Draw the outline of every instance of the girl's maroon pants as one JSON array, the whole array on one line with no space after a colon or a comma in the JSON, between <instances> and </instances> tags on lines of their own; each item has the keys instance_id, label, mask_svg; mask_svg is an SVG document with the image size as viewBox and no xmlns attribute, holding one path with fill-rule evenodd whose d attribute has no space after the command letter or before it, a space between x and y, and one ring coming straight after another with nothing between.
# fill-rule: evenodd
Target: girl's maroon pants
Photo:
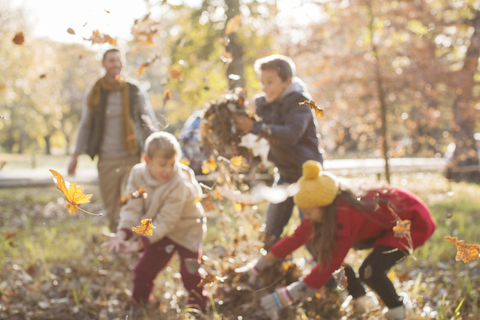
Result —
<instances>
[{"instance_id":1,"label":"girl's maroon pants","mask_svg":"<svg viewBox=\"0 0 480 320\"><path fill-rule=\"evenodd\" d=\"M207 301L207 294L203 287L198 285L202 280L201 276L197 270L193 273L188 272L185 259L195 259L200 263L201 251L193 252L165 237L164 238L148 246L141 256L134 269L134 276L133 280L134 284L132 299L139 304L147 304L154 285L154 280L158 274L169 262L174 254L178 251L181 263L180 272L184 286L189 294L188 305L195 305L204 311Z\"/></svg>"}]
</instances>

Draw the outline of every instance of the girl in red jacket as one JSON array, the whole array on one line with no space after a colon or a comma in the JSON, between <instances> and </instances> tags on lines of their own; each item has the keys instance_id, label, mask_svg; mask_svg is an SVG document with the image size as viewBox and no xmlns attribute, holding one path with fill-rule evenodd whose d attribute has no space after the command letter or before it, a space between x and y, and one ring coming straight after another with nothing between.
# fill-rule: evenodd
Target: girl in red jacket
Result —
<instances>
[{"instance_id":1,"label":"girl in red jacket","mask_svg":"<svg viewBox=\"0 0 480 320\"><path fill-rule=\"evenodd\" d=\"M348 282L347 288L354 300L363 300L366 294L362 282L369 286L383 301L386 306L383 314L387 320L405 320L408 304L408 296L398 295L391 281L387 276L389 269L426 241L434 232L436 225L426 204L414 194L401 188L386 185L361 192L355 191L345 183L341 183L335 176L323 171L320 164L314 161L307 161L303 166L303 175L298 181L299 191L294 197L294 201L305 214L306 218L291 236L287 236L274 245L268 253L260 258L251 270L253 274L257 274L278 259L282 259L311 239L318 254L318 264L307 277L286 287L278 289L272 294L263 298L261 302L263 307L272 318L276 318L278 310L296 301L302 301L312 295L326 283L334 271L340 268L345 257L350 249L374 248L364 261L359 270L359 278L352 272L347 272ZM407 229L410 223L410 232L401 232L403 227Z\"/></svg>"}]
</instances>

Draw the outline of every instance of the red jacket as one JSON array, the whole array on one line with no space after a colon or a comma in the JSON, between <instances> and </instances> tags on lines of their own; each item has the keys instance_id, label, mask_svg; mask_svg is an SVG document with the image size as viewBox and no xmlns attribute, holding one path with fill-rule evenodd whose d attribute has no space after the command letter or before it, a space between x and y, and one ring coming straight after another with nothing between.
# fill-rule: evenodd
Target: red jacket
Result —
<instances>
[{"instance_id":1,"label":"red jacket","mask_svg":"<svg viewBox=\"0 0 480 320\"><path fill-rule=\"evenodd\" d=\"M336 246L333 252L331 265L321 268L318 264L304 280L309 287L320 289L328 280L334 271L339 269L346 255L355 242L375 238L373 246L389 246L406 251L406 248L411 247L405 237L395 237L393 228L396 224L396 218L387 207L388 202L400 219L412 221L410 231L413 249L422 245L432 234L436 227L436 223L431 215L430 211L424 202L414 194L406 190L391 186L386 194L378 191L371 191L362 199L371 200L378 193L379 206L375 212L373 210L363 213L338 200L337 205L336 234ZM295 231L293 235L285 237L272 247L271 252L276 256L283 259L289 254L310 240L313 235L313 230L309 219L305 219Z\"/></svg>"}]
</instances>

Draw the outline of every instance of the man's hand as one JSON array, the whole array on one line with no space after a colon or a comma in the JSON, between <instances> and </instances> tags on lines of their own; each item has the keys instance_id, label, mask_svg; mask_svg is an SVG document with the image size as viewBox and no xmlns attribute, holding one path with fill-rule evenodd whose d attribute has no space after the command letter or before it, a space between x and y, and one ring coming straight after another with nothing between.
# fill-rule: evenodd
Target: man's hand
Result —
<instances>
[{"instance_id":1,"label":"man's hand","mask_svg":"<svg viewBox=\"0 0 480 320\"><path fill-rule=\"evenodd\" d=\"M142 240L140 239L136 239L138 240L134 242L129 244L124 248L126 249L121 250L121 252L126 253L132 253L140 251L144 248L144 244Z\"/></svg>"},{"instance_id":2,"label":"man's hand","mask_svg":"<svg viewBox=\"0 0 480 320\"><path fill-rule=\"evenodd\" d=\"M111 253L113 250L116 253L120 252L121 248L121 247L125 247L127 244L122 235L112 233L108 233L102 232L102 236L107 237L108 241L102 244L101 247L109 247L108 249L108 253Z\"/></svg>"},{"instance_id":3,"label":"man's hand","mask_svg":"<svg viewBox=\"0 0 480 320\"><path fill-rule=\"evenodd\" d=\"M241 130L247 133L252 131L253 126L254 122L255 121L250 118L245 116L237 116L236 118L235 116L236 128L239 130Z\"/></svg>"},{"instance_id":4,"label":"man's hand","mask_svg":"<svg viewBox=\"0 0 480 320\"><path fill-rule=\"evenodd\" d=\"M78 154L73 154L70 162L68 168L68 174L73 177L75 176L77 164L78 162Z\"/></svg>"}]
</instances>

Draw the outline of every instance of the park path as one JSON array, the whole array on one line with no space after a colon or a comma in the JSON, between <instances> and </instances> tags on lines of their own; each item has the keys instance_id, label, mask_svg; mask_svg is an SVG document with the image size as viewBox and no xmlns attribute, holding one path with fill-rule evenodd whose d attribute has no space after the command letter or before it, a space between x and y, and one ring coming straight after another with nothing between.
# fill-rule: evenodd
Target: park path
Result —
<instances>
[{"instance_id":1,"label":"park path","mask_svg":"<svg viewBox=\"0 0 480 320\"><path fill-rule=\"evenodd\" d=\"M340 176L358 176L384 173L384 159L370 158L372 159L351 159L325 160L324 167L327 171ZM52 184L52 175L47 168L25 169L10 169L6 168L0 172L0 188L35 186L47 186ZM389 160L390 172L421 172L426 171L443 172L446 165L446 160L442 158L393 158ZM72 177L68 176L66 167L64 168L51 168L62 174L67 181L71 182L75 181L79 184L96 184L98 180L97 170L96 167L78 167L76 176ZM207 181L209 176L198 176L199 181Z\"/></svg>"}]
</instances>

